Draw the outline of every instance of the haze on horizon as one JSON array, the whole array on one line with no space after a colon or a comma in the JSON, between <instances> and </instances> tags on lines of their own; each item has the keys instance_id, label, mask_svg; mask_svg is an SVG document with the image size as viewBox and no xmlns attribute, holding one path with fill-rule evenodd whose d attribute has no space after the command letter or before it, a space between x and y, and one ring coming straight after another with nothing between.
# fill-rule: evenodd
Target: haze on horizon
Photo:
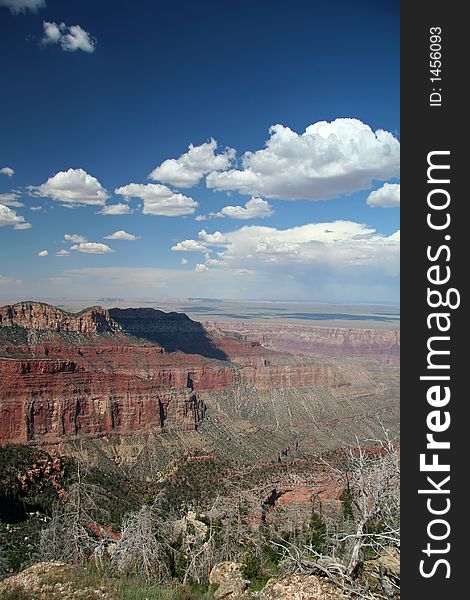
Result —
<instances>
[{"instance_id":1,"label":"haze on horizon","mask_svg":"<svg viewBox=\"0 0 470 600\"><path fill-rule=\"evenodd\" d=\"M399 303L399 3L339 0L327 5L296 0L299 9L277 14L266 1L223 6L211 0L196 3L140 3L84 0L76 2L10 0L0 3L0 44L6 60L1 70L5 92L0 100L3 118L0 146L0 300L101 297L262 299L354 303Z\"/></svg>"}]
</instances>

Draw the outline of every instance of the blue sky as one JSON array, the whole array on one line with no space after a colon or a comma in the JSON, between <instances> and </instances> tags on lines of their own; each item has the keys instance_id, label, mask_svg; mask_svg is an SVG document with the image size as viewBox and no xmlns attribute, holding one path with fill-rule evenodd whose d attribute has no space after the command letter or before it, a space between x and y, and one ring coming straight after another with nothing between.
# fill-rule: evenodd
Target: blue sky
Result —
<instances>
[{"instance_id":1,"label":"blue sky","mask_svg":"<svg viewBox=\"0 0 470 600\"><path fill-rule=\"evenodd\" d=\"M177 2L0 0L0 41L2 57L0 160L0 299L103 296L166 297L208 296L226 298L380 302L398 302L399 276L399 3L390 1L272 2L181 1ZM125 214L102 214L118 203Z\"/></svg>"}]
</instances>

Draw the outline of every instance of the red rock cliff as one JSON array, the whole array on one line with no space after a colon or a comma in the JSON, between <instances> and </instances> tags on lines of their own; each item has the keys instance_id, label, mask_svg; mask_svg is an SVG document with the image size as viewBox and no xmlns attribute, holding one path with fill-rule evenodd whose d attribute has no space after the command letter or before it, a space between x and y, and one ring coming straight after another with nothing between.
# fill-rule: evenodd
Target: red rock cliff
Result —
<instances>
[{"instance_id":1,"label":"red rock cliff","mask_svg":"<svg viewBox=\"0 0 470 600\"><path fill-rule=\"evenodd\" d=\"M257 342L246 341L214 332L210 335L200 324L181 314L142 309L112 309L108 311L96 306L74 315L44 304L27 302L0 308L0 442L56 441L63 436L99 435L113 432L123 434L144 430L195 429L204 416L205 407L198 397L199 392L217 392L240 384L261 390L318 385L338 386L343 383L329 367L312 365L265 348Z\"/></svg>"},{"instance_id":2,"label":"red rock cliff","mask_svg":"<svg viewBox=\"0 0 470 600\"><path fill-rule=\"evenodd\" d=\"M0 307L0 326L11 326L16 325L29 330L60 332L99 333L118 330L119 326L112 321L107 310L97 306L86 309L76 314L68 313L60 309L46 304L34 302L23 302L17 304Z\"/></svg>"}]
</instances>

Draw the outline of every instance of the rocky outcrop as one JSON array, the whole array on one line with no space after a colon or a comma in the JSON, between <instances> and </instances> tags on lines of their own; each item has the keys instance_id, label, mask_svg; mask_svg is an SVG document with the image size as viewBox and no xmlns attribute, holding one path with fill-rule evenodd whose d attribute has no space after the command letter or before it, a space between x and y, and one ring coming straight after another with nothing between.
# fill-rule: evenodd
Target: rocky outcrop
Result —
<instances>
[{"instance_id":1,"label":"rocky outcrop","mask_svg":"<svg viewBox=\"0 0 470 600\"><path fill-rule=\"evenodd\" d=\"M51 561L38 563L29 567L17 574L0 581L0 597L17 598L28 598L40 600L76 600L86 598L92 600L112 600L116 598L116 594L101 587L91 587L82 579L83 585L78 585L77 581L72 581L74 577L74 567L60 562Z\"/></svg>"},{"instance_id":2,"label":"rocky outcrop","mask_svg":"<svg viewBox=\"0 0 470 600\"><path fill-rule=\"evenodd\" d=\"M242 566L240 563L230 562L222 562L213 567L209 576L209 581L213 586L217 586L214 596L215 600L230 599L240 598L251 583L243 577L241 572Z\"/></svg>"},{"instance_id":3,"label":"rocky outcrop","mask_svg":"<svg viewBox=\"0 0 470 600\"><path fill-rule=\"evenodd\" d=\"M370 560L364 562L363 571L360 576L360 580L367 588L376 593L378 597L384 596L391 599L400 599L400 555L397 549L384 547L376 559Z\"/></svg>"},{"instance_id":4,"label":"rocky outcrop","mask_svg":"<svg viewBox=\"0 0 470 600\"><path fill-rule=\"evenodd\" d=\"M318 577L314 575L291 575L281 579L270 579L262 590L249 596L261 600L341 600L347 597L340 588L333 583L323 578Z\"/></svg>"},{"instance_id":5,"label":"rocky outcrop","mask_svg":"<svg viewBox=\"0 0 470 600\"><path fill-rule=\"evenodd\" d=\"M332 582L314 575L290 575L280 579L270 579L261 591L253 592L249 589L251 582L242 577L242 564L233 562L224 562L214 566L208 579L212 585L218 586L214 594L215 600L229 599L234 600L244 598L249 599L276 600L341 600L346 597L341 589Z\"/></svg>"},{"instance_id":6,"label":"rocky outcrop","mask_svg":"<svg viewBox=\"0 0 470 600\"><path fill-rule=\"evenodd\" d=\"M108 311L98 306L92 307L75 314L69 313L44 303L34 302L22 302L17 304L0 307L0 326L18 326L28 330L59 332L72 332L89 334L119 331L119 326L110 317Z\"/></svg>"}]
</instances>

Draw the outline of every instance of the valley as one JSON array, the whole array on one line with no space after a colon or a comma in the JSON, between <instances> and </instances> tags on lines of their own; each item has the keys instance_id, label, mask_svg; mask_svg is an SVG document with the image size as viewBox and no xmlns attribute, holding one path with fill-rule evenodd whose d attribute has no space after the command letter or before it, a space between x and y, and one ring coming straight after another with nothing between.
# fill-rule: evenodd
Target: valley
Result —
<instances>
[{"instance_id":1,"label":"valley","mask_svg":"<svg viewBox=\"0 0 470 600\"><path fill-rule=\"evenodd\" d=\"M237 564L249 578L266 582L269 577L285 576L283 552L270 558L271 541L318 544L318 549L333 542L329 536L339 527L349 527L347 490L340 474L351 459L348 449L362 444L372 465L389 460L374 448L386 431L391 440L399 440L399 331L392 327L330 327L299 323L193 320L185 314L146 307L118 308L95 306L72 313L44 303L24 302L0 307L0 457L2 498L0 537L6 535L10 569L18 569L39 552L42 559L55 560L64 555L68 537L54 551L42 542L60 522L78 484L100 510L82 522L87 541L86 566L102 546L112 564L117 559L112 547L123 542L126 519L151 509L150 526L167 528L172 550L162 558L165 569L158 578L207 582L207 569L217 563ZM213 526L218 528L217 540L205 546ZM193 532L179 547L182 527ZM175 552L185 568L172 563ZM207 537L198 539L199 529Z\"/></svg>"}]
</instances>

